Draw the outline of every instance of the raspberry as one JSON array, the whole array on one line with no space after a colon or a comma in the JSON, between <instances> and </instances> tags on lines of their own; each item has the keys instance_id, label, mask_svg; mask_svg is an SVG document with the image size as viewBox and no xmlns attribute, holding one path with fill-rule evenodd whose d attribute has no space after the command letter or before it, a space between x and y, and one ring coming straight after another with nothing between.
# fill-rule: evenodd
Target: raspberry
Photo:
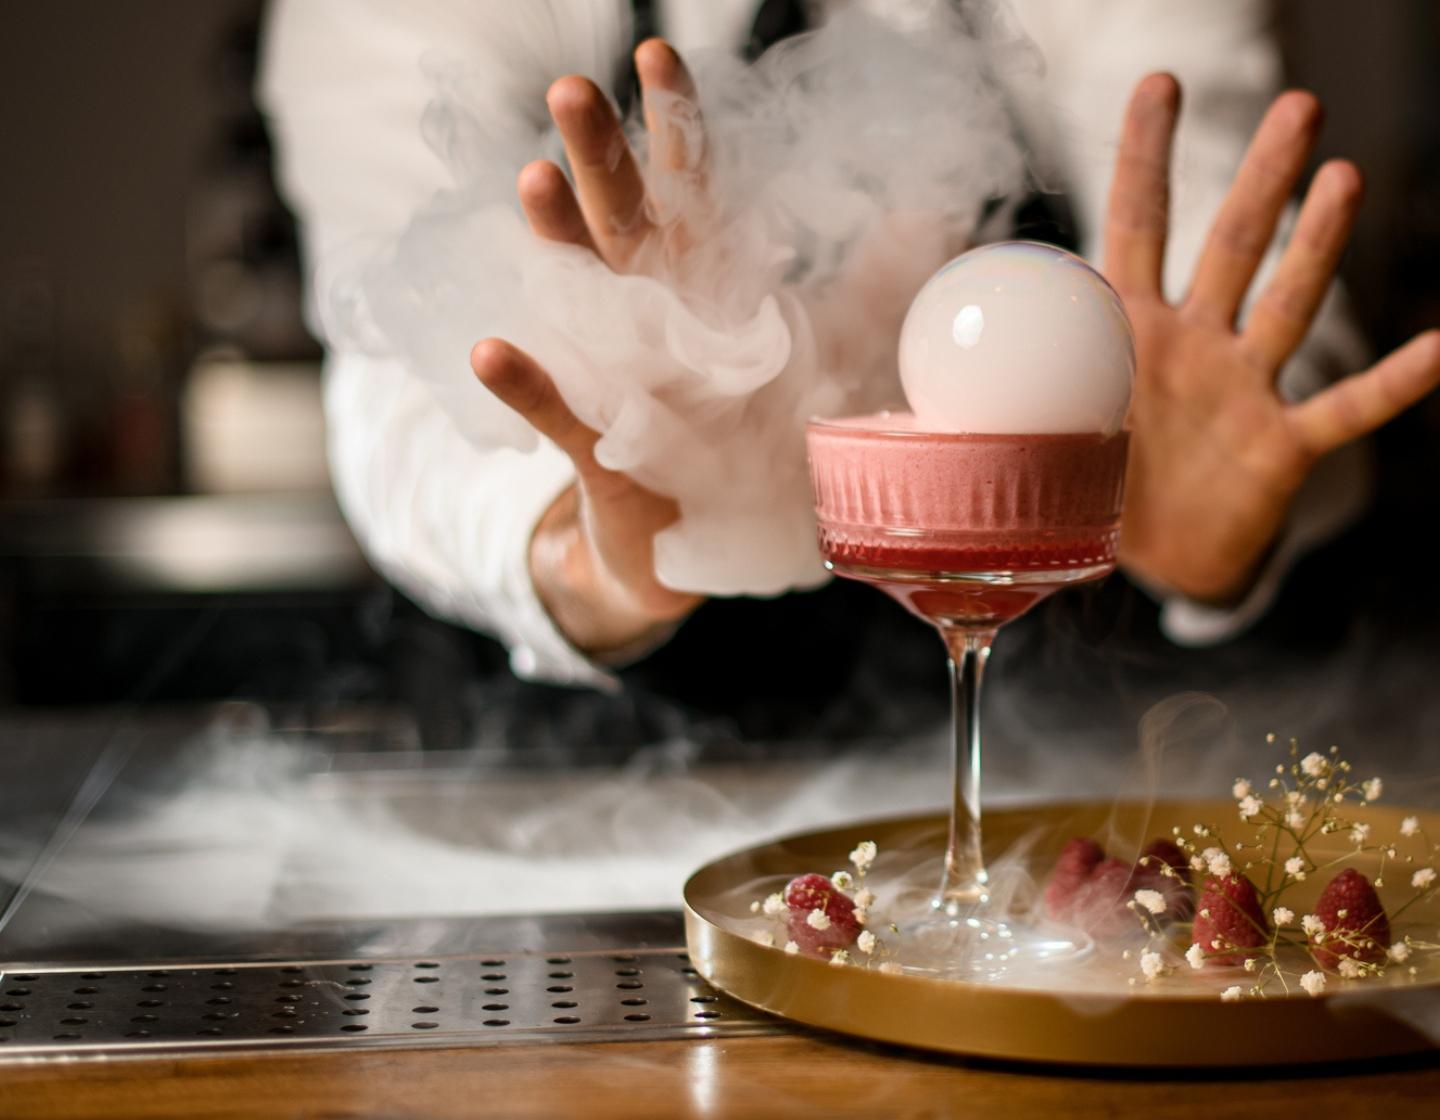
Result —
<instances>
[{"instance_id":1,"label":"raspberry","mask_svg":"<svg viewBox=\"0 0 1440 1120\"><path fill-rule=\"evenodd\" d=\"M1059 921L1068 921L1074 909L1076 897L1096 867L1104 858L1104 851L1092 838L1076 837L1067 842L1060 854L1044 893L1045 910L1050 917Z\"/></svg>"},{"instance_id":2,"label":"raspberry","mask_svg":"<svg viewBox=\"0 0 1440 1120\"><path fill-rule=\"evenodd\" d=\"M787 928L789 936L806 954L828 957L837 949L847 948L855 943L862 928L855 916L855 904L826 877L811 873L794 878L785 888L784 897L788 909ZM825 928L817 929L811 922L811 914L817 910L824 914L827 923Z\"/></svg>"},{"instance_id":3,"label":"raspberry","mask_svg":"<svg viewBox=\"0 0 1440 1120\"><path fill-rule=\"evenodd\" d=\"M1193 911L1183 856L1170 840L1154 840L1141 855L1149 862L1132 866L1117 859L1106 859L1102 848L1091 838L1073 838L1063 848L1044 892L1045 912L1054 920L1070 923L1095 935L1112 936L1134 931L1140 927L1126 905L1137 889L1159 890L1168 901L1164 918L1186 920ZM1165 875L1160 868L1162 863L1179 869L1184 877L1178 879Z\"/></svg>"},{"instance_id":4,"label":"raspberry","mask_svg":"<svg viewBox=\"0 0 1440 1120\"><path fill-rule=\"evenodd\" d=\"M1323 969L1337 970L1341 959L1347 957L1357 962L1375 964L1385 960L1390 942L1389 922L1379 898L1368 878L1352 868L1347 868L1335 876L1323 890L1314 911L1326 930L1324 941L1317 941L1314 935L1309 938L1311 955Z\"/></svg>"},{"instance_id":5,"label":"raspberry","mask_svg":"<svg viewBox=\"0 0 1440 1120\"><path fill-rule=\"evenodd\" d=\"M1256 953L1248 952L1262 945L1269 940L1269 927L1253 884L1243 876L1233 874L1222 879L1207 878L1204 883L1192 929L1192 941L1202 949L1208 961L1223 965L1237 965Z\"/></svg>"}]
</instances>

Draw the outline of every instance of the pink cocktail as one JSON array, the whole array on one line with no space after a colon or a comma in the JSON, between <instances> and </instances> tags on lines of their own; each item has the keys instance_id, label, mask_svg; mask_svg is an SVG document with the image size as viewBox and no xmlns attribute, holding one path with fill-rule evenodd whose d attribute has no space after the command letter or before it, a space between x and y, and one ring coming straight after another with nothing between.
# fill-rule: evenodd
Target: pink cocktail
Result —
<instances>
[{"instance_id":1,"label":"pink cocktail","mask_svg":"<svg viewBox=\"0 0 1440 1120\"><path fill-rule=\"evenodd\" d=\"M910 413L883 413L865 417L812 421L807 427L807 444L817 512L820 548L827 567L838 575L875 585L939 629L951 658L955 728L954 799L944 878L934 906L953 929L984 932L988 944L1005 945L1000 960L1015 952L1040 958L1072 955L1084 946L1064 933L1019 931L1007 917L986 916L988 878L981 853L979 689L995 630L1061 587L1102 577L1114 569L1128 441L1127 433L996 435L925 431Z\"/></svg>"}]
</instances>

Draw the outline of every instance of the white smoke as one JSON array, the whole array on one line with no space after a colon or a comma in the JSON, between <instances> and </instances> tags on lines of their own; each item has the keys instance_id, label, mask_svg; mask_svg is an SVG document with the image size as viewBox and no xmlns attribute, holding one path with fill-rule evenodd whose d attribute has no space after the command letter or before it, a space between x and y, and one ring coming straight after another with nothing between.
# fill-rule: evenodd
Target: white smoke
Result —
<instances>
[{"instance_id":1,"label":"white smoke","mask_svg":"<svg viewBox=\"0 0 1440 1120\"><path fill-rule=\"evenodd\" d=\"M678 500L682 518L656 541L657 574L672 587L710 594L770 594L819 582L802 428L809 416L871 411L900 401L895 355L899 325L912 296L934 269L975 238L986 205L1015 191L1024 164L993 74L1031 61L1029 50L977 4L962 15L944 3L907 5L903 18L886 22L850 4L815 33L786 41L748 67L726 54L691 58L703 126L671 104L651 107L689 133L687 149L703 155L703 192L693 174L648 170L649 216L662 230L636 271L619 276L585 250L541 242L528 232L513 196L516 173L530 160L559 154L557 136L487 100L474 68L543 66L546 35L557 38L551 4L506 5L504 40L525 44L519 58L426 61L439 90L427 118L427 137L448 163L457 185L414 215L400 239L338 285L329 328L396 354L423 377L463 434L482 448L535 446L529 428L474 381L465 361L472 343L485 336L505 337L540 359L579 418L604 434L599 460ZM646 166L644 130L633 120L629 129L642 167Z\"/></svg>"}]
</instances>

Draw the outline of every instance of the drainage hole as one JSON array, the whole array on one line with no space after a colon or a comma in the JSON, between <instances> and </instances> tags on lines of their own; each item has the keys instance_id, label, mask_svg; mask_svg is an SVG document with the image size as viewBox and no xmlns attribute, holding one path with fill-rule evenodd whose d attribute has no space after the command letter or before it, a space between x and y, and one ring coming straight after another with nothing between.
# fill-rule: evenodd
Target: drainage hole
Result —
<instances>
[{"instance_id":1,"label":"drainage hole","mask_svg":"<svg viewBox=\"0 0 1440 1120\"><path fill-rule=\"evenodd\" d=\"M373 983L372 978L362 977L350 978L343 983L347 986L356 987L369 985Z\"/></svg>"},{"instance_id":2,"label":"drainage hole","mask_svg":"<svg viewBox=\"0 0 1440 1120\"><path fill-rule=\"evenodd\" d=\"M293 980L286 980L281 982L279 986L283 988L295 988L304 987L305 981L291 979Z\"/></svg>"},{"instance_id":3,"label":"drainage hole","mask_svg":"<svg viewBox=\"0 0 1440 1120\"><path fill-rule=\"evenodd\" d=\"M715 1019L720 1017L720 1013L713 1011L700 1011L695 1013L695 1018L700 1019Z\"/></svg>"},{"instance_id":4,"label":"drainage hole","mask_svg":"<svg viewBox=\"0 0 1440 1120\"><path fill-rule=\"evenodd\" d=\"M510 990L508 988L494 987L483 989L483 994L490 995L508 995Z\"/></svg>"},{"instance_id":5,"label":"drainage hole","mask_svg":"<svg viewBox=\"0 0 1440 1120\"><path fill-rule=\"evenodd\" d=\"M683 975L694 977L699 975L697 970L692 967L681 968L680 971Z\"/></svg>"},{"instance_id":6,"label":"drainage hole","mask_svg":"<svg viewBox=\"0 0 1440 1120\"><path fill-rule=\"evenodd\" d=\"M79 1001L67 1004L67 1010L91 1010L94 1006L93 1002L83 1001Z\"/></svg>"},{"instance_id":7,"label":"drainage hole","mask_svg":"<svg viewBox=\"0 0 1440 1120\"><path fill-rule=\"evenodd\" d=\"M618 955L611 958L615 963L634 963L639 959L635 956L631 955Z\"/></svg>"},{"instance_id":8,"label":"drainage hole","mask_svg":"<svg viewBox=\"0 0 1440 1120\"><path fill-rule=\"evenodd\" d=\"M132 1017L131 1021L135 1023L152 1023L158 1021L158 1016L151 1014L143 1014Z\"/></svg>"},{"instance_id":9,"label":"drainage hole","mask_svg":"<svg viewBox=\"0 0 1440 1120\"><path fill-rule=\"evenodd\" d=\"M718 997L713 995L702 995L689 998L690 1002L700 1004L712 1003L717 1002Z\"/></svg>"},{"instance_id":10,"label":"drainage hole","mask_svg":"<svg viewBox=\"0 0 1440 1120\"><path fill-rule=\"evenodd\" d=\"M148 973L149 976L156 978L162 978L170 976L171 974L169 970L153 970Z\"/></svg>"},{"instance_id":11,"label":"drainage hole","mask_svg":"<svg viewBox=\"0 0 1440 1120\"><path fill-rule=\"evenodd\" d=\"M0 1028L6 1028L16 1026L18 1021L16 1020L5 1018L0 1018Z\"/></svg>"},{"instance_id":12,"label":"drainage hole","mask_svg":"<svg viewBox=\"0 0 1440 1120\"><path fill-rule=\"evenodd\" d=\"M290 1034L294 1032L295 1028L289 1025L281 1025L269 1028L269 1033L280 1034Z\"/></svg>"},{"instance_id":13,"label":"drainage hole","mask_svg":"<svg viewBox=\"0 0 1440 1120\"><path fill-rule=\"evenodd\" d=\"M557 1009L572 1009L579 1005L574 1001L562 1000L552 1002L551 1007Z\"/></svg>"},{"instance_id":14,"label":"drainage hole","mask_svg":"<svg viewBox=\"0 0 1440 1120\"><path fill-rule=\"evenodd\" d=\"M229 997L214 997L206 1001L207 1005L218 1006L229 1005L234 1001Z\"/></svg>"},{"instance_id":15,"label":"drainage hole","mask_svg":"<svg viewBox=\"0 0 1440 1120\"><path fill-rule=\"evenodd\" d=\"M0 1004L0 1011L23 1011L26 1005L11 1002L9 1003Z\"/></svg>"},{"instance_id":16,"label":"drainage hole","mask_svg":"<svg viewBox=\"0 0 1440 1120\"><path fill-rule=\"evenodd\" d=\"M438 969L441 965L437 962L433 962L426 961L422 962L417 962L413 967L420 969Z\"/></svg>"},{"instance_id":17,"label":"drainage hole","mask_svg":"<svg viewBox=\"0 0 1440 1120\"><path fill-rule=\"evenodd\" d=\"M642 982L635 980L628 980L620 982L616 985L617 989L626 990L636 990L644 987Z\"/></svg>"},{"instance_id":18,"label":"drainage hole","mask_svg":"<svg viewBox=\"0 0 1440 1120\"><path fill-rule=\"evenodd\" d=\"M683 961L687 964L691 963L688 953L676 953L676 959Z\"/></svg>"},{"instance_id":19,"label":"drainage hole","mask_svg":"<svg viewBox=\"0 0 1440 1120\"><path fill-rule=\"evenodd\" d=\"M648 1004L648 1000L643 998L632 998L624 998L620 1001L623 1006L644 1006Z\"/></svg>"},{"instance_id":20,"label":"drainage hole","mask_svg":"<svg viewBox=\"0 0 1440 1120\"><path fill-rule=\"evenodd\" d=\"M554 985L547 988L547 992L556 994L569 992L573 990L573 987L568 985Z\"/></svg>"},{"instance_id":21,"label":"drainage hole","mask_svg":"<svg viewBox=\"0 0 1440 1120\"><path fill-rule=\"evenodd\" d=\"M105 978L105 974L100 972L90 972L81 974L82 979L96 980Z\"/></svg>"},{"instance_id":22,"label":"drainage hole","mask_svg":"<svg viewBox=\"0 0 1440 1120\"><path fill-rule=\"evenodd\" d=\"M506 963L504 960L492 959L487 959L479 961L480 967L491 968L503 968ZM569 963L567 958L566 960L553 960L548 963Z\"/></svg>"},{"instance_id":23,"label":"drainage hole","mask_svg":"<svg viewBox=\"0 0 1440 1120\"><path fill-rule=\"evenodd\" d=\"M131 1038L147 1038L151 1036L151 1032L146 1030L135 1030L137 1031L127 1032L126 1037Z\"/></svg>"},{"instance_id":24,"label":"drainage hole","mask_svg":"<svg viewBox=\"0 0 1440 1120\"><path fill-rule=\"evenodd\" d=\"M568 1025L580 1024L581 1020L578 1016L561 1016L554 1018L553 1022L557 1024Z\"/></svg>"},{"instance_id":25,"label":"drainage hole","mask_svg":"<svg viewBox=\"0 0 1440 1120\"><path fill-rule=\"evenodd\" d=\"M482 1025L493 1027L500 1027L510 1025L510 1021L507 1019L487 1019L482 1022Z\"/></svg>"},{"instance_id":26,"label":"drainage hole","mask_svg":"<svg viewBox=\"0 0 1440 1120\"><path fill-rule=\"evenodd\" d=\"M31 989L18 987L5 990L7 995L16 996L29 996L31 993Z\"/></svg>"},{"instance_id":27,"label":"drainage hole","mask_svg":"<svg viewBox=\"0 0 1440 1120\"><path fill-rule=\"evenodd\" d=\"M213 975L226 976L238 975L238 970L231 968L222 968L220 969L211 970Z\"/></svg>"},{"instance_id":28,"label":"drainage hole","mask_svg":"<svg viewBox=\"0 0 1440 1120\"><path fill-rule=\"evenodd\" d=\"M165 1006L164 1001L152 999L137 1001L136 1006L144 1008L155 1008Z\"/></svg>"},{"instance_id":29,"label":"drainage hole","mask_svg":"<svg viewBox=\"0 0 1440 1120\"><path fill-rule=\"evenodd\" d=\"M479 977L483 980L492 982L497 981L502 981L507 979L507 975L503 973L485 973Z\"/></svg>"},{"instance_id":30,"label":"drainage hole","mask_svg":"<svg viewBox=\"0 0 1440 1120\"><path fill-rule=\"evenodd\" d=\"M418 1014L433 1014L438 1012L440 1008L433 1006L419 1006L412 1008L412 1012Z\"/></svg>"},{"instance_id":31,"label":"drainage hole","mask_svg":"<svg viewBox=\"0 0 1440 1120\"><path fill-rule=\"evenodd\" d=\"M272 1017L278 1019L291 1019L297 1017L297 1012L292 1009L283 1009L272 1014Z\"/></svg>"},{"instance_id":32,"label":"drainage hole","mask_svg":"<svg viewBox=\"0 0 1440 1120\"><path fill-rule=\"evenodd\" d=\"M23 983L35 982L38 978L38 974L14 974L9 978L16 982Z\"/></svg>"},{"instance_id":33,"label":"drainage hole","mask_svg":"<svg viewBox=\"0 0 1440 1120\"><path fill-rule=\"evenodd\" d=\"M97 987L90 986L74 989L74 994L79 995L91 995L96 994L100 991Z\"/></svg>"},{"instance_id":34,"label":"drainage hole","mask_svg":"<svg viewBox=\"0 0 1440 1120\"><path fill-rule=\"evenodd\" d=\"M548 964L557 965L564 965L572 963L571 958L558 956L556 957L550 957L546 959Z\"/></svg>"},{"instance_id":35,"label":"drainage hole","mask_svg":"<svg viewBox=\"0 0 1440 1120\"><path fill-rule=\"evenodd\" d=\"M439 981L439 977L431 975L424 976L418 976L414 978L414 983L435 983Z\"/></svg>"},{"instance_id":36,"label":"drainage hole","mask_svg":"<svg viewBox=\"0 0 1440 1120\"><path fill-rule=\"evenodd\" d=\"M413 1023L411 1028L425 1030L438 1028L439 1024L435 1022L423 1021Z\"/></svg>"},{"instance_id":37,"label":"drainage hole","mask_svg":"<svg viewBox=\"0 0 1440 1120\"><path fill-rule=\"evenodd\" d=\"M217 1011L204 1014L202 1018L208 1021L224 1021L240 1017L238 1011L228 1012L221 1012Z\"/></svg>"},{"instance_id":38,"label":"drainage hole","mask_svg":"<svg viewBox=\"0 0 1440 1120\"><path fill-rule=\"evenodd\" d=\"M482 1010L489 1011L502 1011L510 1009L508 1004L493 1003L482 1005Z\"/></svg>"},{"instance_id":39,"label":"drainage hole","mask_svg":"<svg viewBox=\"0 0 1440 1120\"><path fill-rule=\"evenodd\" d=\"M370 964L353 964L348 967L350 971L372 971L374 966Z\"/></svg>"},{"instance_id":40,"label":"drainage hole","mask_svg":"<svg viewBox=\"0 0 1440 1120\"><path fill-rule=\"evenodd\" d=\"M348 1001L362 1001L370 999L372 997L367 993L351 993L344 996L344 999Z\"/></svg>"},{"instance_id":41,"label":"drainage hole","mask_svg":"<svg viewBox=\"0 0 1440 1120\"><path fill-rule=\"evenodd\" d=\"M642 1022L649 1021L651 1017L647 1014L643 1013L632 1013L624 1016L626 1021L637 1022Z\"/></svg>"},{"instance_id":42,"label":"drainage hole","mask_svg":"<svg viewBox=\"0 0 1440 1120\"><path fill-rule=\"evenodd\" d=\"M370 1013L369 1009L363 1008L351 1008L342 1010L342 1014L346 1016L364 1016Z\"/></svg>"},{"instance_id":43,"label":"drainage hole","mask_svg":"<svg viewBox=\"0 0 1440 1120\"><path fill-rule=\"evenodd\" d=\"M354 1033L364 1031L368 1029L367 1024L346 1024L340 1028L342 1031Z\"/></svg>"},{"instance_id":44,"label":"drainage hole","mask_svg":"<svg viewBox=\"0 0 1440 1120\"><path fill-rule=\"evenodd\" d=\"M218 1028L212 1027L210 1028L203 1028L195 1033L198 1035L205 1036L218 1036L223 1035L223 1031Z\"/></svg>"},{"instance_id":45,"label":"drainage hole","mask_svg":"<svg viewBox=\"0 0 1440 1120\"><path fill-rule=\"evenodd\" d=\"M234 982L228 981L224 981L211 985L211 989L219 991L230 990L235 988Z\"/></svg>"},{"instance_id":46,"label":"drainage hole","mask_svg":"<svg viewBox=\"0 0 1440 1120\"><path fill-rule=\"evenodd\" d=\"M299 966L286 966L278 970L282 973L289 974L299 974L304 972L303 968Z\"/></svg>"},{"instance_id":47,"label":"drainage hole","mask_svg":"<svg viewBox=\"0 0 1440 1120\"><path fill-rule=\"evenodd\" d=\"M56 1040L68 1041L81 1039L82 1035L75 1033L63 1033L52 1036Z\"/></svg>"},{"instance_id":48,"label":"drainage hole","mask_svg":"<svg viewBox=\"0 0 1440 1120\"><path fill-rule=\"evenodd\" d=\"M302 1002L303 997L293 994L287 994L276 997L275 1003L292 1004Z\"/></svg>"},{"instance_id":49,"label":"drainage hole","mask_svg":"<svg viewBox=\"0 0 1440 1120\"><path fill-rule=\"evenodd\" d=\"M548 974L549 978L560 980L573 978L573 972L565 971L556 971Z\"/></svg>"},{"instance_id":50,"label":"drainage hole","mask_svg":"<svg viewBox=\"0 0 1440 1120\"><path fill-rule=\"evenodd\" d=\"M60 1024L68 1026L83 1025L88 1024L88 1019L81 1017L68 1017L60 1020Z\"/></svg>"},{"instance_id":51,"label":"drainage hole","mask_svg":"<svg viewBox=\"0 0 1440 1120\"><path fill-rule=\"evenodd\" d=\"M167 991L167 986L163 984L153 984L151 985L146 985L141 988L142 991L151 993ZM81 992L77 989L77 993Z\"/></svg>"},{"instance_id":52,"label":"drainage hole","mask_svg":"<svg viewBox=\"0 0 1440 1120\"><path fill-rule=\"evenodd\" d=\"M641 975L641 970L637 968L623 968L615 970L615 975L622 977L632 977Z\"/></svg>"}]
</instances>

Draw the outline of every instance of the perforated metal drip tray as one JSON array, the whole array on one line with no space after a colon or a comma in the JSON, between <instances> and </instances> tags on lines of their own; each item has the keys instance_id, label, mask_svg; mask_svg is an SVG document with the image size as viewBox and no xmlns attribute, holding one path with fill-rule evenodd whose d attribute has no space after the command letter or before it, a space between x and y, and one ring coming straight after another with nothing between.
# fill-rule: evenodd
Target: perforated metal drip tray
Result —
<instances>
[{"instance_id":1,"label":"perforated metal drip tray","mask_svg":"<svg viewBox=\"0 0 1440 1120\"><path fill-rule=\"evenodd\" d=\"M714 991L694 970L682 948L602 951L501 954L428 959L352 960L294 963L217 963L202 966L12 972L0 974L0 1059L123 1052L302 1047L484 1045L514 1042L646 1039L770 1033L782 1030L777 1021Z\"/></svg>"}]
</instances>

